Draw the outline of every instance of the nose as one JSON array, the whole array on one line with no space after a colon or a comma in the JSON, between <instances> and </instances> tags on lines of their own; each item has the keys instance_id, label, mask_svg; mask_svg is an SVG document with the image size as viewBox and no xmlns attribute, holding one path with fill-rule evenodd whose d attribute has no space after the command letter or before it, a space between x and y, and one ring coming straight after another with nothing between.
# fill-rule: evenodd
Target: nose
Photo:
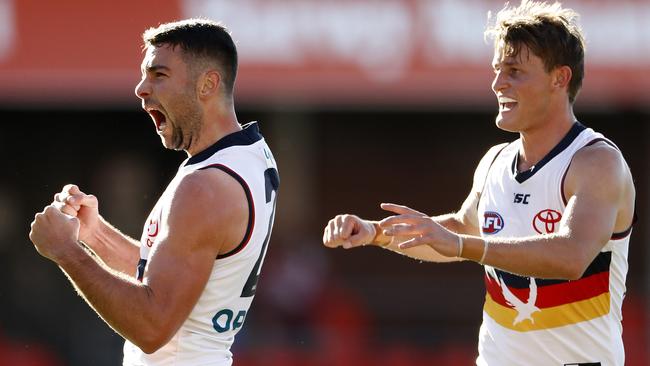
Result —
<instances>
[{"instance_id":1,"label":"nose","mask_svg":"<svg viewBox=\"0 0 650 366\"><path fill-rule=\"evenodd\" d=\"M145 77L143 77L140 82L136 85L135 90L134 90L137 97L141 99L145 99L147 97L151 94L151 90L150 85Z\"/></svg>"},{"instance_id":2,"label":"nose","mask_svg":"<svg viewBox=\"0 0 650 366\"><path fill-rule=\"evenodd\" d=\"M491 86L493 91L496 93L502 90L506 87L507 83L505 82L504 77L502 73L502 71L497 71L495 74L493 81Z\"/></svg>"}]
</instances>

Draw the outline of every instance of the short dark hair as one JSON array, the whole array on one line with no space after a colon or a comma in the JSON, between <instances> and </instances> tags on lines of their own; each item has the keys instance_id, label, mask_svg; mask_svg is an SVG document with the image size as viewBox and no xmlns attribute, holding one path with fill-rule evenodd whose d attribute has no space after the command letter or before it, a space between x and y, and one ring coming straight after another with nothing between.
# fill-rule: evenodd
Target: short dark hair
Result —
<instances>
[{"instance_id":1,"label":"short dark hair","mask_svg":"<svg viewBox=\"0 0 650 366\"><path fill-rule=\"evenodd\" d=\"M232 94L236 77L238 65L238 59L236 47L227 29L218 23L205 19L189 19L180 21L161 24L157 27L147 29L143 34L144 47L152 46L157 47L164 45L180 46L189 65L196 66L196 62L207 62L218 67L227 93Z\"/></svg>"},{"instance_id":2,"label":"short dark hair","mask_svg":"<svg viewBox=\"0 0 650 366\"><path fill-rule=\"evenodd\" d=\"M585 42L580 28L577 22L578 14L571 9L563 9L561 4L557 2L551 4L526 0L522 0L521 4L517 7L505 7L497 14L494 25L489 25L485 33L486 37L494 38L495 51L502 42L505 46L502 51L506 56L518 57L523 45L543 60L547 73L557 67L566 65L571 69L572 75L568 88L569 103L574 103L576 97L581 88L584 75L584 62Z\"/></svg>"}]
</instances>

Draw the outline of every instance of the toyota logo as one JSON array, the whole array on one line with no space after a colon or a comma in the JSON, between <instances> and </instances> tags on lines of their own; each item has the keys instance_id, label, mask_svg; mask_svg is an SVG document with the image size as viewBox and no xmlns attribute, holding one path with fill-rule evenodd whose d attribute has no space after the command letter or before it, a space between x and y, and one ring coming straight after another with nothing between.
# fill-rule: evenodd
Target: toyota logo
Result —
<instances>
[{"instance_id":1,"label":"toyota logo","mask_svg":"<svg viewBox=\"0 0 650 366\"><path fill-rule=\"evenodd\" d=\"M562 217L561 213L557 211L550 209L545 209L536 214L533 221L533 227L537 233L542 234L549 234L555 232L556 226L560 221Z\"/></svg>"}]
</instances>

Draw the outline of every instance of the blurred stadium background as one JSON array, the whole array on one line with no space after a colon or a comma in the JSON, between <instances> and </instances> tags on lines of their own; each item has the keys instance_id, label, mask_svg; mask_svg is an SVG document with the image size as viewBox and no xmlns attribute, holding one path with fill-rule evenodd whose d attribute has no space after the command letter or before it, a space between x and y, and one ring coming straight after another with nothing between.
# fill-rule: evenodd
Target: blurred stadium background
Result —
<instances>
[{"instance_id":1,"label":"blurred stadium background","mask_svg":"<svg viewBox=\"0 0 650 366\"><path fill-rule=\"evenodd\" d=\"M72 181L98 196L102 214L126 233L139 238L144 218L185 154L165 151L132 91L140 77L141 33L148 26L195 15L223 21L231 30L241 52L236 101L240 123L257 119L279 162L282 181L275 229L254 306L234 349L236 365L473 365L484 294L481 269L477 264L441 265L421 263L374 248L327 250L321 246L322 228L330 217L340 212L353 212L369 218L382 218L379 202L404 203L434 215L457 209L469 190L474 166L490 145L516 138L493 127L496 105L491 89L491 47L482 37L488 11L502 8L502 0L354 0L350 1L260 0L56 1L0 0L0 149L3 164L0 197L0 365L54 366L121 365L121 341L82 301L59 270L36 253L27 237L31 220L63 185ZM650 126L650 3L646 0L567 0L564 4L579 11L588 40L586 78L575 108L579 120L611 137L622 150L635 176L639 216L630 247L627 297L623 307L627 365L647 365L649 340L650 251L645 248L648 241L648 173Z\"/></svg>"}]
</instances>

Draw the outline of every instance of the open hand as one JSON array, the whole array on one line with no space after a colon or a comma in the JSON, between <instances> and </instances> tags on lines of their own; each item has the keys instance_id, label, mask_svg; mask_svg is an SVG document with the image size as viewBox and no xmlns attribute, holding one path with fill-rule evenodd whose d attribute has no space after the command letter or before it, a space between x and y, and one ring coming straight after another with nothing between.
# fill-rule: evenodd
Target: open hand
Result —
<instances>
[{"instance_id":1,"label":"open hand","mask_svg":"<svg viewBox=\"0 0 650 366\"><path fill-rule=\"evenodd\" d=\"M381 208L387 211L397 214L386 218L379 222L379 226L384 230L383 234L389 236L400 236L409 237L411 238L398 244L400 249L406 249L423 245L428 245L441 254L448 257L453 257L458 255L458 244L457 235L443 227L430 217L425 214L406 206L388 203L382 203Z\"/></svg>"}]
</instances>

